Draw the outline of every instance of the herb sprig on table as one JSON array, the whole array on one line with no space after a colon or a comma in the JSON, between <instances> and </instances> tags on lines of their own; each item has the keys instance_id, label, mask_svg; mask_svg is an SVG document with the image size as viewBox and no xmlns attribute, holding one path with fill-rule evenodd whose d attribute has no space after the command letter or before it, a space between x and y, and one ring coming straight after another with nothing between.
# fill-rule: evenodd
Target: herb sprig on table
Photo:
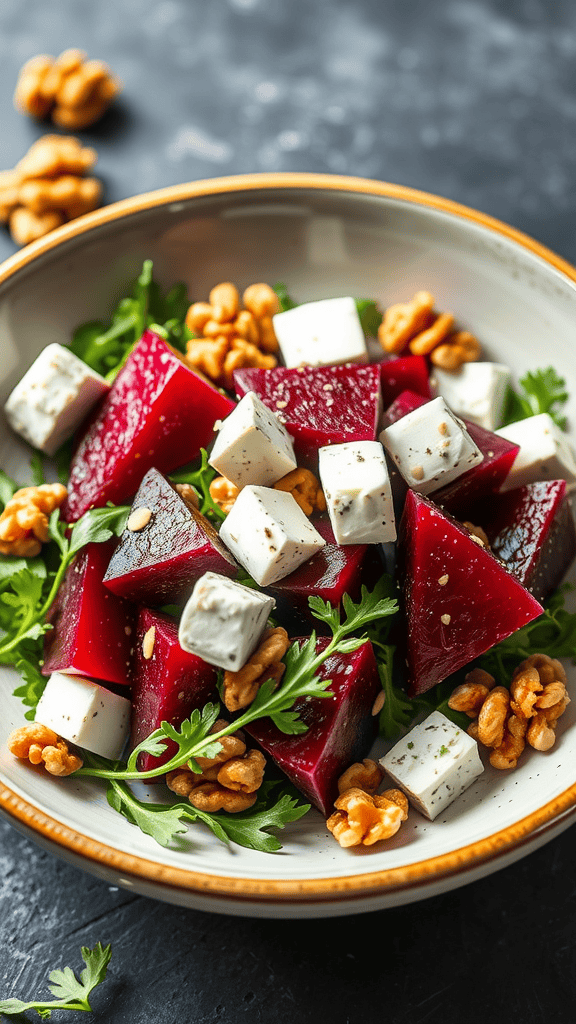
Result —
<instances>
[{"instance_id":1,"label":"herb sprig on table","mask_svg":"<svg viewBox=\"0 0 576 1024\"><path fill-rule=\"evenodd\" d=\"M81 954L85 965L78 978L70 967L54 970L49 975L49 990L56 997L52 1000L41 1000L25 1001L15 998L0 1001L0 1013L7 1016L18 1015L27 1010L34 1010L43 1019L50 1019L53 1010L63 1009L76 1011L91 1012L90 998L95 988L105 980L109 963L112 955L111 945L103 947L100 942L92 949L81 947Z\"/></svg>"},{"instance_id":2,"label":"herb sprig on table","mask_svg":"<svg viewBox=\"0 0 576 1024\"><path fill-rule=\"evenodd\" d=\"M249 708L215 734L210 731L220 714L220 704L210 702L201 710L196 710L177 729L166 721L133 750L125 764L87 755L85 766L74 773L76 777L92 777L107 780L109 804L162 845L166 845L192 821L201 820L224 842L231 842L272 853L280 847L268 829L279 827L302 816L310 808L300 804L290 794L265 785L254 807L237 815L209 814L184 803L169 805L140 801L126 783L156 778L176 769L185 767L199 774L198 757L215 757L221 750L220 739L258 719L269 717L280 731L289 735L301 734L307 729L295 706L297 701L310 697L329 699L331 679L320 679L317 672L331 655L352 653L368 640L366 629L370 624L394 616L398 603L389 595L390 583L385 577L371 593L364 586L359 603L355 603L348 596L344 598L344 621L340 611L318 597L309 598L312 613L330 628L332 635L325 649L317 653L315 631L304 643L293 642L285 656L286 670L280 686L276 690L274 680L265 681ZM176 744L176 752L169 761L147 771L137 771L138 758L142 752L157 757L164 753L168 740Z\"/></svg>"}]
</instances>

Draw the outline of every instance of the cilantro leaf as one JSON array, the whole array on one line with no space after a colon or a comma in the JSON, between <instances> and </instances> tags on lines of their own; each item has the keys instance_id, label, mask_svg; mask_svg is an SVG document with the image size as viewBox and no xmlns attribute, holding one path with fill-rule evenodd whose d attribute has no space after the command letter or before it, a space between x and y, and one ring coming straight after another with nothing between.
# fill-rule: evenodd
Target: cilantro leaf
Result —
<instances>
[{"instance_id":1,"label":"cilantro leaf","mask_svg":"<svg viewBox=\"0 0 576 1024\"><path fill-rule=\"evenodd\" d=\"M49 989L56 999L48 1001L31 1001L27 1002L17 999L0 1000L0 1012L8 1016L21 1013L29 1009L35 1010L41 1018L46 1019L50 1017L53 1010L64 1009L91 1012L90 997L95 988L105 980L112 953L110 945L103 947L99 941L93 949L82 947L81 953L85 966L78 978L70 967L54 970L49 975Z\"/></svg>"},{"instance_id":2,"label":"cilantro leaf","mask_svg":"<svg viewBox=\"0 0 576 1024\"><path fill-rule=\"evenodd\" d=\"M383 318L382 314L378 309L376 304L373 300L357 298L355 301L362 329L364 334L371 337L377 337L379 328Z\"/></svg>"},{"instance_id":3,"label":"cilantro leaf","mask_svg":"<svg viewBox=\"0 0 576 1024\"><path fill-rule=\"evenodd\" d=\"M108 506L103 508L97 508L87 511L73 527L70 537L69 555L77 553L81 548L90 543L104 543L113 536L120 536L125 528L130 511L129 506Z\"/></svg>"},{"instance_id":4,"label":"cilantro leaf","mask_svg":"<svg viewBox=\"0 0 576 1024\"><path fill-rule=\"evenodd\" d=\"M569 397L566 387L566 380L559 376L553 367L549 367L528 372L519 382L520 394L511 387L509 388L503 420L503 426L543 413L548 413L562 430L566 430L567 422L566 417L562 414L562 410Z\"/></svg>"},{"instance_id":5,"label":"cilantro leaf","mask_svg":"<svg viewBox=\"0 0 576 1024\"><path fill-rule=\"evenodd\" d=\"M277 282L274 286L273 290L275 291L280 303L281 311L287 311L296 307L298 304L293 301L288 292L287 287L283 282Z\"/></svg>"}]
</instances>

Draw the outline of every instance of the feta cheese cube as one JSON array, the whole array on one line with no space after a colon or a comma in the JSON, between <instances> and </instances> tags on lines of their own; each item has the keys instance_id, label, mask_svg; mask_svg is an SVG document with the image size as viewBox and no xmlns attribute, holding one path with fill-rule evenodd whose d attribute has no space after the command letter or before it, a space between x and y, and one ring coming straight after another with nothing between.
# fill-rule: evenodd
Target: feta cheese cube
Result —
<instances>
[{"instance_id":1,"label":"feta cheese cube","mask_svg":"<svg viewBox=\"0 0 576 1024\"><path fill-rule=\"evenodd\" d=\"M325 541L315 529L290 493L250 484L242 490L221 528L220 536L236 558L260 586L267 586L288 575L325 545Z\"/></svg>"},{"instance_id":2,"label":"feta cheese cube","mask_svg":"<svg viewBox=\"0 0 576 1024\"><path fill-rule=\"evenodd\" d=\"M431 493L449 483L483 461L483 456L468 433L463 423L448 408L444 399L440 396L414 410L385 429L380 435L380 440L397 466L404 479L413 490L424 495Z\"/></svg>"},{"instance_id":3,"label":"feta cheese cube","mask_svg":"<svg viewBox=\"0 0 576 1024\"><path fill-rule=\"evenodd\" d=\"M384 451L381 443L377 441L357 441L322 447L319 451L319 471L332 527L338 545L387 543L396 539L396 529L391 487Z\"/></svg>"},{"instance_id":4,"label":"feta cheese cube","mask_svg":"<svg viewBox=\"0 0 576 1024\"><path fill-rule=\"evenodd\" d=\"M198 580L184 609L179 628L179 642L183 650L198 656L208 663L230 671L236 671L243 667L257 646L275 602L273 598L213 572L207 572Z\"/></svg>"},{"instance_id":5,"label":"feta cheese cube","mask_svg":"<svg viewBox=\"0 0 576 1024\"><path fill-rule=\"evenodd\" d=\"M368 361L368 352L355 301L351 296L321 300L303 304L274 316L273 325L286 367L335 365L353 362L364 363Z\"/></svg>"},{"instance_id":6,"label":"feta cheese cube","mask_svg":"<svg viewBox=\"0 0 576 1024\"><path fill-rule=\"evenodd\" d=\"M497 430L496 434L520 446L520 450L505 481L499 490L506 491L542 480L564 479L572 490L576 482L576 464L573 451L565 435L546 412L517 422Z\"/></svg>"},{"instance_id":7,"label":"feta cheese cube","mask_svg":"<svg viewBox=\"0 0 576 1024\"><path fill-rule=\"evenodd\" d=\"M438 394L442 396L452 411L458 416L469 420L485 429L493 431L500 425L511 375L510 369L506 365L490 362L472 362L464 364L458 372L450 373L440 369L434 370L434 378Z\"/></svg>"},{"instance_id":8,"label":"feta cheese cube","mask_svg":"<svg viewBox=\"0 0 576 1024\"><path fill-rule=\"evenodd\" d=\"M40 354L10 395L5 405L5 414L12 428L30 444L51 456L74 432L95 404L109 389L108 383L68 349L55 343L47 346Z\"/></svg>"},{"instance_id":9,"label":"feta cheese cube","mask_svg":"<svg viewBox=\"0 0 576 1024\"><path fill-rule=\"evenodd\" d=\"M36 710L36 721L52 729L65 739L98 755L114 760L120 758L129 733L131 701L108 690L86 677L56 672L50 676Z\"/></svg>"},{"instance_id":10,"label":"feta cheese cube","mask_svg":"<svg viewBox=\"0 0 576 1024\"><path fill-rule=\"evenodd\" d=\"M297 467L292 441L286 429L254 392L248 392L224 421L221 426L210 457L210 464L240 489L248 484L273 484Z\"/></svg>"},{"instance_id":11,"label":"feta cheese cube","mask_svg":"<svg viewBox=\"0 0 576 1024\"><path fill-rule=\"evenodd\" d=\"M478 751L478 744L474 739L436 710L423 722L415 727L405 736L380 760L380 764L407 796L413 806L428 818L432 820L466 789L484 770Z\"/></svg>"}]
</instances>

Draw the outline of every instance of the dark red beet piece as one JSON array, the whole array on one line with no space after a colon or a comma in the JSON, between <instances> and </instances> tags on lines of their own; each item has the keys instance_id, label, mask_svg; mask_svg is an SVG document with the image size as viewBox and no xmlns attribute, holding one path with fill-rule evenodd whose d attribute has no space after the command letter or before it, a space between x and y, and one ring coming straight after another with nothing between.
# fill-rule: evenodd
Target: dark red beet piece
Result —
<instances>
[{"instance_id":1,"label":"dark red beet piece","mask_svg":"<svg viewBox=\"0 0 576 1024\"><path fill-rule=\"evenodd\" d=\"M508 474L519 450L517 445L467 420L463 420L470 436L484 456L483 462L469 470L451 483L437 491L433 495L434 502L460 518L470 518L473 506L480 499L497 492ZM421 396L413 392L405 391L397 397L390 407L384 413L383 421L386 427L395 422L425 403Z\"/></svg>"},{"instance_id":2,"label":"dark red beet piece","mask_svg":"<svg viewBox=\"0 0 576 1024\"><path fill-rule=\"evenodd\" d=\"M464 527L424 497L409 490L400 531L401 579L405 617L409 694L413 696L426 691L541 614L542 607L490 552L476 543Z\"/></svg>"},{"instance_id":3,"label":"dark red beet piece","mask_svg":"<svg viewBox=\"0 0 576 1024\"><path fill-rule=\"evenodd\" d=\"M372 716L372 707L381 687L372 646L368 641L352 654L331 656L318 671L321 679L331 679L332 698L299 699L294 706L308 727L308 732L294 736L282 734L268 718L250 724L246 730L307 798L327 817L332 813L334 801L338 796L337 779L351 763L366 757L377 732L377 716ZM316 651L323 651L330 641L323 636L317 640Z\"/></svg>"},{"instance_id":4,"label":"dark red beet piece","mask_svg":"<svg viewBox=\"0 0 576 1024\"><path fill-rule=\"evenodd\" d=\"M231 577L237 574L238 566L219 538L215 529L204 516L185 502L161 473L152 467L143 479L132 506L132 512L140 508L147 508L152 513L149 522L139 532L125 529L108 567L104 580L105 585L116 594L142 604L162 604L175 603L188 597L196 581L208 571Z\"/></svg>"},{"instance_id":5,"label":"dark red beet piece","mask_svg":"<svg viewBox=\"0 0 576 1024\"><path fill-rule=\"evenodd\" d=\"M322 446L356 440L375 440L381 408L380 370L378 365L345 366L291 369L280 367L268 370L256 369L235 370L234 377L236 391L239 397L253 390L278 417L294 439L295 452L299 461L316 463L318 449Z\"/></svg>"},{"instance_id":6,"label":"dark red beet piece","mask_svg":"<svg viewBox=\"0 0 576 1024\"><path fill-rule=\"evenodd\" d=\"M317 595L334 606L339 605L345 592L355 600L360 594L362 568L369 545L357 545L337 546L328 517L314 518L313 524L326 542L326 546L291 574L266 589L277 601L278 614L283 622L285 616L292 617L296 611L300 623L311 622L317 630L320 625L319 621L312 617L308 605L308 597Z\"/></svg>"},{"instance_id":7,"label":"dark red beet piece","mask_svg":"<svg viewBox=\"0 0 576 1024\"><path fill-rule=\"evenodd\" d=\"M130 683L131 667L136 611L134 606L111 593L103 584L102 580L115 545L115 539L104 543L90 544L80 551L67 571L54 603L47 617L53 628L45 634L43 674L48 675L55 671L85 675L98 680L125 685Z\"/></svg>"},{"instance_id":8,"label":"dark red beet piece","mask_svg":"<svg viewBox=\"0 0 576 1024\"><path fill-rule=\"evenodd\" d=\"M177 727L197 708L201 708L206 704L215 688L217 675L216 669L195 655L184 651L178 641L178 626L171 618L143 607L139 613L136 637L136 647L132 693L131 750L165 721ZM140 754L138 768L144 772L166 763L176 751L176 744L169 740L165 753L158 757L147 754ZM143 654L143 638L152 627L155 631L151 658L146 659Z\"/></svg>"},{"instance_id":9,"label":"dark red beet piece","mask_svg":"<svg viewBox=\"0 0 576 1024\"><path fill-rule=\"evenodd\" d=\"M495 496L487 507L479 504L476 517L471 520L483 526L490 541L492 551L533 595L538 600L542 600L557 587L576 556L576 535L570 501L564 480L538 482Z\"/></svg>"},{"instance_id":10,"label":"dark red beet piece","mask_svg":"<svg viewBox=\"0 0 576 1024\"><path fill-rule=\"evenodd\" d=\"M168 472L194 459L213 438L213 424L217 419L226 417L235 405L208 383L191 371L160 337L147 330L117 377L109 393L82 435L71 463L68 496L62 514L67 522L76 521L88 508L104 506L106 502L123 503L135 493L146 471L153 465L163 472Z\"/></svg>"},{"instance_id":11,"label":"dark red beet piece","mask_svg":"<svg viewBox=\"0 0 576 1024\"><path fill-rule=\"evenodd\" d=\"M407 390L418 394L429 400L433 395L430 387L427 360L422 356L408 356L395 359L387 359L380 363L382 396L384 407L388 406L398 395Z\"/></svg>"}]
</instances>

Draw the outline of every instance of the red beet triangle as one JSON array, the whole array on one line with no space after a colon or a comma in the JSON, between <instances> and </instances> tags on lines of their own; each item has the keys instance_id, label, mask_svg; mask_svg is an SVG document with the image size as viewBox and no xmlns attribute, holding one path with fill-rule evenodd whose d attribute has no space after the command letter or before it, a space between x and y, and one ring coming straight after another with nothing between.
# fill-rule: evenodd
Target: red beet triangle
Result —
<instances>
[{"instance_id":1,"label":"red beet triangle","mask_svg":"<svg viewBox=\"0 0 576 1024\"><path fill-rule=\"evenodd\" d=\"M48 615L48 620L53 628L45 634L43 674L48 675L55 671L85 675L111 683L128 684L130 680L136 610L134 606L116 596L104 587L102 580L116 542L112 540L105 543L88 545L80 551L69 568Z\"/></svg>"},{"instance_id":2,"label":"red beet triangle","mask_svg":"<svg viewBox=\"0 0 576 1024\"><path fill-rule=\"evenodd\" d=\"M236 391L239 397L253 390L279 418L294 439L295 452L299 460L314 462L317 458L317 450L322 446L356 440L375 440L381 408L380 369L378 365L353 366L307 367L292 369L278 367L270 370L244 369L235 371L234 378Z\"/></svg>"},{"instance_id":3,"label":"red beet triangle","mask_svg":"<svg viewBox=\"0 0 576 1024\"><path fill-rule=\"evenodd\" d=\"M366 756L375 737L378 717L372 715L372 707L381 687L372 646L368 641L351 654L331 656L323 665L317 674L323 679L331 679L332 698L299 699L294 706L308 727L308 732L295 736L285 735L267 718L250 724L246 730L310 801L327 817L332 813L334 801L338 796L337 779L350 764ZM324 650L330 641L323 637L317 640L316 651Z\"/></svg>"},{"instance_id":4,"label":"red beet triangle","mask_svg":"<svg viewBox=\"0 0 576 1024\"><path fill-rule=\"evenodd\" d=\"M137 628L134 673L132 692L131 750L165 721L177 727L196 708L202 708L209 699L216 684L217 670L195 655L183 651L178 642L178 625L168 617L145 608L140 610ZM165 763L177 749L176 744L170 741L165 754L158 758L148 754L140 755L138 768L144 772ZM143 638L152 629L154 629L152 652L151 657L145 659L143 651Z\"/></svg>"},{"instance_id":5,"label":"red beet triangle","mask_svg":"<svg viewBox=\"0 0 576 1024\"><path fill-rule=\"evenodd\" d=\"M430 501L412 491L408 491L400 533L401 578L406 627L406 644L409 694L413 696L426 691L541 614L542 607L490 552L476 543L466 529Z\"/></svg>"},{"instance_id":6,"label":"red beet triangle","mask_svg":"<svg viewBox=\"0 0 576 1024\"><path fill-rule=\"evenodd\" d=\"M237 574L238 566L220 540L216 531L206 518L184 501L162 474L152 467L143 479L132 506L132 512L144 507L152 513L149 521L141 530L133 531L126 528L112 557L104 578L105 585L116 594L142 604L164 604L175 603L188 597L196 581L208 571L231 577Z\"/></svg>"},{"instance_id":7,"label":"red beet triangle","mask_svg":"<svg viewBox=\"0 0 576 1024\"><path fill-rule=\"evenodd\" d=\"M478 500L496 492L507 476L518 453L519 446L465 419L465 427L484 457L483 462L473 467L457 479L433 494L434 502L461 518L466 518L472 516L471 509ZM406 390L398 396L389 408L385 411L383 419L386 427L426 403L422 396Z\"/></svg>"},{"instance_id":8,"label":"red beet triangle","mask_svg":"<svg viewBox=\"0 0 576 1024\"><path fill-rule=\"evenodd\" d=\"M429 380L427 360L422 356L408 356L394 359L386 359L380 363L382 396L384 407L388 406L398 395L407 390L418 394L429 400L432 396Z\"/></svg>"},{"instance_id":9,"label":"red beet triangle","mask_svg":"<svg viewBox=\"0 0 576 1024\"><path fill-rule=\"evenodd\" d=\"M71 463L68 496L62 514L68 522L76 521L88 508L104 506L106 502L123 503L135 493L146 471L153 465L163 472L168 472L194 459L213 437L213 422L230 414L235 405L206 381L193 373L159 336L147 330L117 377L110 391L81 438Z\"/></svg>"},{"instance_id":10,"label":"red beet triangle","mask_svg":"<svg viewBox=\"0 0 576 1024\"><path fill-rule=\"evenodd\" d=\"M537 600L541 600L557 587L576 555L576 534L565 480L553 480L534 483L493 497L487 507L479 503L476 518L472 513L472 521L483 525L490 541L492 551L533 595Z\"/></svg>"}]
</instances>

